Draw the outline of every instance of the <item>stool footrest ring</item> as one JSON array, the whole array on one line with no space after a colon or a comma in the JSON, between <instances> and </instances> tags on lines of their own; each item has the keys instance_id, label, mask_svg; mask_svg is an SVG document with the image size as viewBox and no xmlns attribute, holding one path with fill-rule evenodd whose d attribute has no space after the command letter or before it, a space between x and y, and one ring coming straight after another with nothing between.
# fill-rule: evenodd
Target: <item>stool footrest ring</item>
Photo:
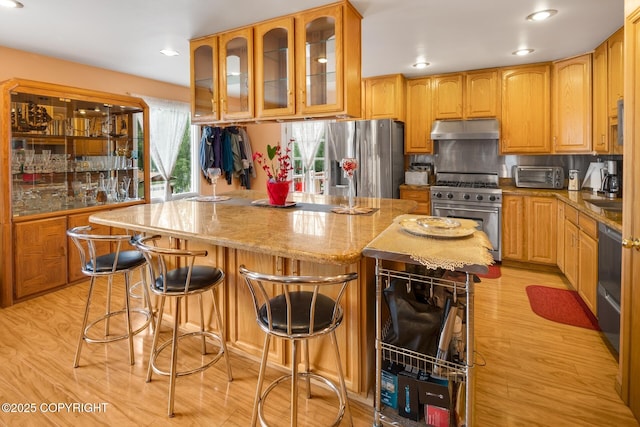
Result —
<instances>
[{"instance_id":1,"label":"stool footrest ring","mask_svg":"<svg viewBox=\"0 0 640 427\"><path fill-rule=\"evenodd\" d=\"M88 343L109 343L129 338L125 330L124 334L116 336L110 336L102 338L93 338L89 337L89 331L99 323L104 321L109 318L119 315L126 315L126 309L111 312L96 319L86 326L83 332L83 339ZM145 316L145 321L140 327L132 331L132 335L136 335L146 329L150 323L153 317L149 310L138 308L130 309L130 313L138 313Z\"/></svg>"},{"instance_id":2,"label":"stool footrest ring","mask_svg":"<svg viewBox=\"0 0 640 427\"><path fill-rule=\"evenodd\" d=\"M345 415L345 411L346 405L340 390L333 381L323 376L310 372L300 372L296 375L300 378L309 378L323 383L328 386L338 398L339 404L339 410L335 420L331 426L338 426ZM267 426L263 412L263 405L269 393L275 389L279 384L292 378L291 373L280 377L270 383L261 395L258 404L258 416L261 426Z\"/></svg>"},{"instance_id":3,"label":"stool footrest ring","mask_svg":"<svg viewBox=\"0 0 640 427\"><path fill-rule=\"evenodd\" d=\"M215 363L225 354L221 342L221 338L216 334L210 331L195 331L193 332L186 333L178 335L178 340L193 336L204 336L209 338L218 343L219 349L217 353L206 353L213 355L212 360L196 368L185 371L176 372L176 377L184 376L203 371L205 370ZM165 348L169 347L172 343L172 338L158 347L151 357L151 366L154 373L165 376L170 376L170 372L162 370L156 366L156 359Z\"/></svg>"}]
</instances>

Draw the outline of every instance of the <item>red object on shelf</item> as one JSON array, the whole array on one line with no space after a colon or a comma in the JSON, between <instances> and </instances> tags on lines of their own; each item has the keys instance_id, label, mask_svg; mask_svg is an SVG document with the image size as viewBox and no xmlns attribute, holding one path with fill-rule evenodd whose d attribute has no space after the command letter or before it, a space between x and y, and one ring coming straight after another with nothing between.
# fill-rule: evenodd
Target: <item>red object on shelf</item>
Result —
<instances>
[{"instance_id":1,"label":"red object on shelf","mask_svg":"<svg viewBox=\"0 0 640 427\"><path fill-rule=\"evenodd\" d=\"M284 206L290 189L290 181L267 181L267 190L269 198L269 204L277 206Z\"/></svg>"},{"instance_id":2,"label":"red object on shelf","mask_svg":"<svg viewBox=\"0 0 640 427\"><path fill-rule=\"evenodd\" d=\"M24 182L34 182L40 180L41 176L40 174L34 173L35 174L28 173L24 173L22 176L23 183Z\"/></svg>"}]
</instances>

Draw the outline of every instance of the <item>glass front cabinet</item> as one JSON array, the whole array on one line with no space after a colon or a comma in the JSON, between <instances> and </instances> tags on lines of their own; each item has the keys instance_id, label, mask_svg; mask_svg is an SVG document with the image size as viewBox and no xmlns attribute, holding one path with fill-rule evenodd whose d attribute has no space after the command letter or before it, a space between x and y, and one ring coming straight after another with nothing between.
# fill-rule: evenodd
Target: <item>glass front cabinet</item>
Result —
<instances>
[{"instance_id":1,"label":"glass front cabinet","mask_svg":"<svg viewBox=\"0 0 640 427\"><path fill-rule=\"evenodd\" d=\"M66 239L66 229L81 215L86 225L91 212L149 201L148 128L148 108L142 99L24 80L14 79L1 83L1 151L0 162L2 193L0 208L2 220L2 254L5 265L2 270L2 294L1 305L6 306L18 300L67 283L72 276L67 268L79 270L79 266L67 266L67 255L76 249Z\"/></svg>"}]
</instances>

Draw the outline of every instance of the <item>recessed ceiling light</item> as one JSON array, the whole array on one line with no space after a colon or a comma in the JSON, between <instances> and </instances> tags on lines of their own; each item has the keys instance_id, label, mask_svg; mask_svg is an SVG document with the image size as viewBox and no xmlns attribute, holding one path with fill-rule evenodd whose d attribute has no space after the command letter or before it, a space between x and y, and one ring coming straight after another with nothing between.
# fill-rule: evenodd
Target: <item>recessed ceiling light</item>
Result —
<instances>
[{"instance_id":1,"label":"recessed ceiling light","mask_svg":"<svg viewBox=\"0 0 640 427\"><path fill-rule=\"evenodd\" d=\"M329 61L328 60L326 57L318 57L317 60L318 63L325 64Z\"/></svg>"},{"instance_id":2,"label":"recessed ceiling light","mask_svg":"<svg viewBox=\"0 0 640 427\"><path fill-rule=\"evenodd\" d=\"M431 64L430 63L422 61L420 62L415 63L411 66L418 69L422 69L427 67Z\"/></svg>"},{"instance_id":3,"label":"recessed ceiling light","mask_svg":"<svg viewBox=\"0 0 640 427\"><path fill-rule=\"evenodd\" d=\"M519 49L511 53L514 55L521 56L525 56L534 52L534 49Z\"/></svg>"},{"instance_id":4,"label":"recessed ceiling light","mask_svg":"<svg viewBox=\"0 0 640 427\"><path fill-rule=\"evenodd\" d=\"M172 49L163 49L159 52L167 56L176 56L180 53Z\"/></svg>"},{"instance_id":5,"label":"recessed ceiling light","mask_svg":"<svg viewBox=\"0 0 640 427\"><path fill-rule=\"evenodd\" d=\"M526 19L530 21L540 21L545 20L549 18L557 13L557 10L553 9L546 9L548 10L544 10L533 13L527 16Z\"/></svg>"},{"instance_id":6,"label":"recessed ceiling light","mask_svg":"<svg viewBox=\"0 0 640 427\"><path fill-rule=\"evenodd\" d=\"M13 0L0 0L0 6L2 6L10 8L23 8L24 6L23 4L17 1Z\"/></svg>"}]
</instances>

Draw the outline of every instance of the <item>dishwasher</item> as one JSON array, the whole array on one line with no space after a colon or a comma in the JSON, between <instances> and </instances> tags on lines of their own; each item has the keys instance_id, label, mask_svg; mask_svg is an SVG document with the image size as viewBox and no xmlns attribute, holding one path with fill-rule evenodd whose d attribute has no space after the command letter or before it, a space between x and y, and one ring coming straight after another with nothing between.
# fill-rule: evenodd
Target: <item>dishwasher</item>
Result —
<instances>
[{"instance_id":1,"label":"dishwasher","mask_svg":"<svg viewBox=\"0 0 640 427\"><path fill-rule=\"evenodd\" d=\"M620 329L621 274L622 238L619 232L602 223L599 223L598 262L598 284L597 315L600 328L615 351L619 353Z\"/></svg>"}]
</instances>

